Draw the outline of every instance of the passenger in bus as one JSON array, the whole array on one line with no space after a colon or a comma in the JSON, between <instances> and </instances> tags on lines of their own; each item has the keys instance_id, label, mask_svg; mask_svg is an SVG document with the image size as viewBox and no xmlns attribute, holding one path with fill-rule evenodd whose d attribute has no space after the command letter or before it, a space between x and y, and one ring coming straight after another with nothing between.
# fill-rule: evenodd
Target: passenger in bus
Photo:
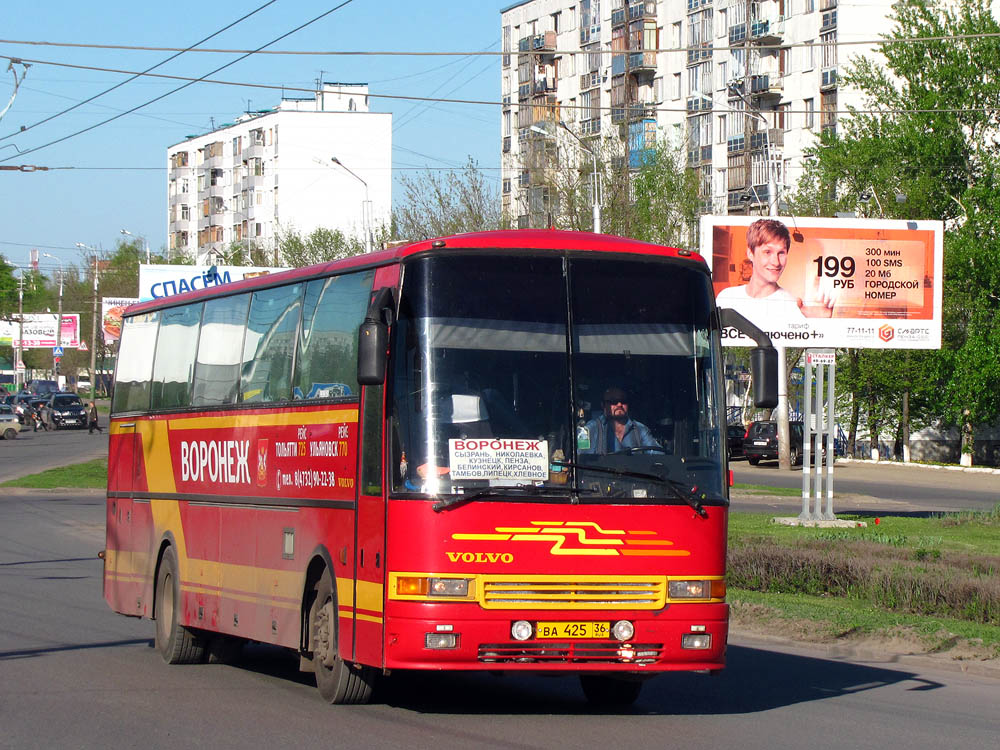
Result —
<instances>
[{"instance_id":1,"label":"passenger in bus","mask_svg":"<svg viewBox=\"0 0 1000 750\"><path fill-rule=\"evenodd\" d=\"M582 454L604 455L630 451L640 452L642 448L662 449L649 429L642 423L631 418L629 412L629 399L627 393L619 387L612 386L605 391L602 399L603 413L586 423L578 437L578 451Z\"/></svg>"}]
</instances>

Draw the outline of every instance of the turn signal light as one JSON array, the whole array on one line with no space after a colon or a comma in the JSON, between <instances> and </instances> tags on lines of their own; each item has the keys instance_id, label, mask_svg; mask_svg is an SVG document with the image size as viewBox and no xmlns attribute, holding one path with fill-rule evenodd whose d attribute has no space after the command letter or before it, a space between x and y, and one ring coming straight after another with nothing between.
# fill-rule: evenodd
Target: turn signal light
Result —
<instances>
[{"instance_id":1,"label":"turn signal light","mask_svg":"<svg viewBox=\"0 0 1000 750\"><path fill-rule=\"evenodd\" d=\"M428 589L428 579L420 577L397 577L396 584L397 594L404 595L427 595Z\"/></svg>"}]
</instances>

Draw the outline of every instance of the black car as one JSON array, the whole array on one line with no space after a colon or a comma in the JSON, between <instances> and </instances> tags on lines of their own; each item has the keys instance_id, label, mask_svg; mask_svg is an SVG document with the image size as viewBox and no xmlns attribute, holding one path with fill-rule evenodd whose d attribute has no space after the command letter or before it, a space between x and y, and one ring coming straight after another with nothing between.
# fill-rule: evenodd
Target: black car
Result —
<instances>
[{"instance_id":1,"label":"black car","mask_svg":"<svg viewBox=\"0 0 1000 750\"><path fill-rule=\"evenodd\" d=\"M51 395L46 403L46 418L50 428L57 429L64 427L85 427L87 423L86 409L81 400L75 393L60 392Z\"/></svg>"},{"instance_id":2,"label":"black car","mask_svg":"<svg viewBox=\"0 0 1000 750\"><path fill-rule=\"evenodd\" d=\"M744 456L743 440L745 435L745 430L743 425L727 425L727 445L729 458L741 457Z\"/></svg>"},{"instance_id":3,"label":"black car","mask_svg":"<svg viewBox=\"0 0 1000 750\"><path fill-rule=\"evenodd\" d=\"M778 438L776 421L754 421L748 428L742 442L743 450L750 465L756 465L762 460L778 460ZM789 422L789 452L790 462L793 466L801 464L802 456L803 432L803 422Z\"/></svg>"},{"instance_id":4,"label":"black car","mask_svg":"<svg viewBox=\"0 0 1000 750\"><path fill-rule=\"evenodd\" d=\"M743 450L750 465L756 465L762 460L778 460L777 422L773 421L757 421L750 424L742 443ZM803 422L789 422L789 457L791 466L801 466L803 461ZM820 444L824 461L826 456L826 447L820 439ZM816 464L816 450L813 449L810 464ZM813 436L812 446L816 445L816 436Z\"/></svg>"}]
</instances>

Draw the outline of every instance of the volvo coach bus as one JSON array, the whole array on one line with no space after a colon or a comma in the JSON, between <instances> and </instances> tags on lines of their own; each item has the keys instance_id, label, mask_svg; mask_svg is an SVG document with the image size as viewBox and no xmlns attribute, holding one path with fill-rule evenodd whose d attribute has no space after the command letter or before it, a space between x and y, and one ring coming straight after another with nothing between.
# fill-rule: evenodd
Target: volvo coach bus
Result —
<instances>
[{"instance_id":1,"label":"volvo coach bus","mask_svg":"<svg viewBox=\"0 0 1000 750\"><path fill-rule=\"evenodd\" d=\"M330 703L368 701L375 678L395 670L486 670L494 672L577 673L587 699L608 704L635 701L644 679L669 670L714 671L724 666L728 625L725 577L729 474L720 368L720 329L734 325L759 340L753 355L757 404L774 405L776 357L767 337L738 315L715 307L707 263L695 253L613 237L555 231L526 230L453 236L134 305L125 313L112 401L103 594L114 611L155 620L155 644L166 663L192 663L252 640L289 648Z\"/></svg>"}]
</instances>

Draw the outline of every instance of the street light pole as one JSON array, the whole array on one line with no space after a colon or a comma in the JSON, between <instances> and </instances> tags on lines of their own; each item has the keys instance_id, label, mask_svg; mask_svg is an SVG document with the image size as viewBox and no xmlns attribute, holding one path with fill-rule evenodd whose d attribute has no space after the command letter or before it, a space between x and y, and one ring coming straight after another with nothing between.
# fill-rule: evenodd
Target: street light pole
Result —
<instances>
[{"instance_id":1,"label":"street light pole","mask_svg":"<svg viewBox=\"0 0 1000 750\"><path fill-rule=\"evenodd\" d=\"M88 246L82 243L76 243L76 246L81 249L93 251L93 300L92 337L90 359L90 375L91 387L90 398L92 402L96 396L96 351L98 308L98 257L96 249Z\"/></svg>"},{"instance_id":2,"label":"street light pole","mask_svg":"<svg viewBox=\"0 0 1000 750\"><path fill-rule=\"evenodd\" d=\"M141 239L144 245L146 257L146 261L147 265L151 264L151 260L149 244L145 237L138 237L132 233L128 230L124 228L120 230L121 234L139 239Z\"/></svg>"},{"instance_id":3,"label":"street light pole","mask_svg":"<svg viewBox=\"0 0 1000 750\"><path fill-rule=\"evenodd\" d=\"M365 238L365 244L366 252L371 252L373 242L369 222L369 215L371 211L371 204L369 198L369 190L367 182L345 165L335 156L330 156L331 163L338 165L363 184L365 191L365 199L362 205L362 228Z\"/></svg>"},{"instance_id":4,"label":"street light pole","mask_svg":"<svg viewBox=\"0 0 1000 750\"><path fill-rule=\"evenodd\" d=\"M59 263L60 271L58 302L56 331L56 349L61 349L62 312L63 292L64 274L62 261L58 257L44 252L43 256L55 260ZM60 370L60 364L53 355L53 367L56 377L57 386L58 384L58 377Z\"/></svg>"}]
</instances>

